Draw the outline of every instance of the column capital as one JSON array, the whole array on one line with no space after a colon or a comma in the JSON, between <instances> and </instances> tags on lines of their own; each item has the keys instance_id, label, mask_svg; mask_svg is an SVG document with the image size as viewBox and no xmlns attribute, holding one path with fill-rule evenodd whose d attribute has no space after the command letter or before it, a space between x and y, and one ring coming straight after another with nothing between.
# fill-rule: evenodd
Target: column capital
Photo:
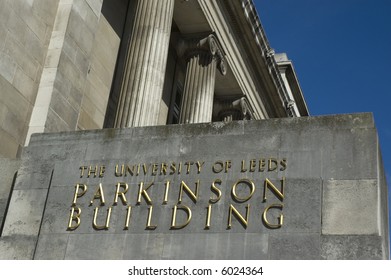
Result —
<instances>
[{"instance_id":1,"label":"column capital","mask_svg":"<svg viewBox=\"0 0 391 280\"><path fill-rule=\"evenodd\" d=\"M212 59L215 59L217 62L217 67L222 75L226 75L227 70L225 63L225 54L218 39L214 33L204 36L196 36L189 38L182 38L178 40L177 49L178 55L184 57L187 62L192 58L199 55L206 54L205 61L200 62L202 63L209 64Z\"/></svg>"},{"instance_id":2,"label":"column capital","mask_svg":"<svg viewBox=\"0 0 391 280\"><path fill-rule=\"evenodd\" d=\"M218 102L220 109L218 113L218 118L222 121L248 120L254 119L254 116L252 110L251 110L247 100L245 96L240 98L224 100L219 100Z\"/></svg>"}]
</instances>

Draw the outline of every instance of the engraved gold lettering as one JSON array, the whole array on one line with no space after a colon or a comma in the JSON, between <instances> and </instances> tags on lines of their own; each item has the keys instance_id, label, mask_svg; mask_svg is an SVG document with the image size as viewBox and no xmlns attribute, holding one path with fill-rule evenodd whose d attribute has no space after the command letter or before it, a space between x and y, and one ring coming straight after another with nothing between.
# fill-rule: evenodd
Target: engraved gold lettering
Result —
<instances>
[{"instance_id":1,"label":"engraved gold lettering","mask_svg":"<svg viewBox=\"0 0 391 280\"><path fill-rule=\"evenodd\" d=\"M152 174L150 175L155 176L156 176L158 172L158 168L159 164L155 163L152 165Z\"/></svg>"},{"instance_id":2,"label":"engraved gold lettering","mask_svg":"<svg viewBox=\"0 0 391 280\"><path fill-rule=\"evenodd\" d=\"M76 202L77 198L78 198L84 195L87 191L87 185L83 184L76 184L75 189L74 197L73 199L72 206L75 206L76 204ZM79 190L82 190L80 193Z\"/></svg>"},{"instance_id":3,"label":"engraved gold lettering","mask_svg":"<svg viewBox=\"0 0 391 280\"><path fill-rule=\"evenodd\" d=\"M167 163L161 163L160 174L161 175L166 175L167 173L167 167L168 167Z\"/></svg>"},{"instance_id":4,"label":"engraved gold lettering","mask_svg":"<svg viewBox=\"0 0 391 280\"><path fill-rule=\"evenodd\" d=\"M152 203L152 201L150 197L147 192L150 187L154 185L154 182L151 183L148 187L144 188L144 182L141 182L139 185L139 190L138 195L137 204L140 204L141 202L141 197L143 196L146 202L151 205Z\"/></svg>"},{"instance_id":5,"label":"engraved gold lettering","mask_svg":"<svg viewBox=\"0 0 391 280\"><path fill-rule=\"evenodd\" d=\"M232 166L232 162L229 160L225 162L225 173L229 172L228 171Z\"/></svg>"},{"instance_id":6,"label":"engraved gold lettering","mask_svg":"<svg viewBox=\"0 0 391 280\"><path fill-rule=\"evenodd\" d=\"M176 170L177 170L176 163L171 163L170 166L170 173L168 174L172 175L175 174Z\"/></svg>"},{"instance_id":7,"label":"engraved gold lettering","mask_svg":"<svg viewBox=\"0 0 391 280\"><path fill-rule=\"evenodd\" d=\"M143 168L144 175L147 175L150 165L148 163L148 165L144 163L142 166Z\"/></svg>"},{"instance_id":8,"label":"engraved gold lettering","mask_svg":"<svg viewBox=\"0 0 391 280\"><path fill-rule=\"evenodd\" d=\"M78 207L72 207L70 211L70 216L67 230L74 230L78 228L81 222L80 216L81 214L81 209ZM74 225L73 222L76 222Z\"/></svg>"},{"instance_id":9,"label":"engraved gold lettering","mask_svg":"<svg viewBox=\"0 0 391 280\"><path fill-rule=\"evenodd\" d=\"M97 223L97 219L99 208L100 207L96 207L94 210L93 224L93 228L97 230L109 229L110 220L112 209L112 207L109 207L107 210L106 221L105 225L98 225Z\"/></svg>"},{"instance_id":10,"label":"engraved gold lettering","mask_svg":"<svg viewBox=\"0 0 391 280\"><path fill-rule=\"evenodd\" d=\"M260 159L259 162L259 172L263 172L265 170L266 166L266 160L264 159Z\"/></svg>"},{"instance_id":11,"label":"engraved gold lettering","mask_svg":"<svg viewBox=\"0 0 391 280\"><path fill-rule=\"evenodd\" d=\"M136 173L135 172L136 167L137 166L133 165L132 166L126 165L125 174L126 177L128 173L129 174L132 176Z\"/></svg>"},{"instance_id":12,"label":"engraved gold lettering","mask_svg":"<svg viewBox=\"0 0 391 280\"><path fill-rule=\"evenodd\" d=\"M98 171L98 166L93 166L95 167L89 166L88 171L88 177L87 175L88 179L93 173L95 179L96 175L97 177Z\"/></svg>"},{"instance_id":13,"label":"engraved gold lettering","mask_svg":"<svg viewBox=\"0 0 391 280\"><path fill-rule=\"evenodd\" d=\"M273 208L276 208L281 210L282 211L283 209L283 205L281 204L273 204L269 206L263 211L262 219L264 223L268 228L273 229L281 228L281 227L283 224L283 213L281 212L280 216L278 218L278 223L276 224L272 224L268 221L267 216L268 211Z\"/></svg>"},{"instance_id":14,"label":"engraved gold lettering","mask_svg":"<svg viewBox=\"0 0 391 280\"><path fill-rule=\"evenodd\" d=\"M205 229L209 229L211 225L211 214L212 206L210 203L207 208L207 216L206 220Z\"/></svg>"},{"instance_id":15,"label":"engraved gold lettering","mask_svg":"<svg viewBox=\"0 0 391 280\"><path fill-rule=\"evenodd\" d=\"M285 171L287 167L287 158L286 160L285 158L281 160L280 163L281 166L280 171Z\"/></svg>"},{"instance_id":16,"label":"engraved gold lettering","mask_svg":"<svg viewBox=\"0 0 391 280\"><path fill-rule=\"evenodd\" d=\"M189 174L190 172L190 168L192 164L193 166L194 162L190 161L189 162L185 162L186 167L187 166L186 170L186 174Z\"/></svg>"},{"instance_id":17,"label":"engraved gold lettering","mask_svg":"<svg viewBox=\"0 0 391 280\"><path fill-rule=\"evenodd\" d=\"M178 174L181 174L182 166L182 162L179 162L178 170Z\"/></svg>"},{"instance_id":18,"label":"engraved gold lettering","mask_svg":"<svg viewBox=\"0 0 391 280\"><path fill-rule=\"evenodd\" d=\"M171 222L171 228L169 229L181 229L187 226L190 222L192 217L192 213L190 208L184 205L175 205L173 209L172 221ZM180 225L177 225L176 223L177 211L178 209L182 210L187 214L187 218L186 222Z\"/></svg>"},{"instance_id":19,"label":"engraved gold lettering","mask_svg":"<svg viewBox=\"0 0 391 280\"><path fill-rule=\"evenodd\" d=\"M147 222L146 229L151 230L153 230L157 228L157 225L152 225L151 223L153 211L153 206L150 206L148 209L148 217Z\"/></svg>"},{"instance_id":20,"label":"engraved gold lettering","mask_svg":"<svg viewBox=\"0 0 391 280\"><path fill-rule=\"evenodd\" d=\"M127 200L125 195L128 190L128 184L126 183L122 183L118 182L116 186L116 190L114 200L114 204L115 206L118 202L118 197L120 197L122 201L123 205L127 205ZM123 188L123 191L120 191L120 188Z\"/></svg>"},{"instance_id":21,"label":"engraved gold lettering","mask_svg":"<svg viewBox=\"0 0 391 280\"><path fill-rule=\"evenodd\" d=\"M126 212L126 217L124 230L128 230L129 228L130 221L131 215L132 206L128 206Z\"/></svg>"},{"instance_id":22,"label":"engraved gold lettering","mask_svg":"<svg viewBox=\"0 0 391 280\"><path fill-rule=\"evenodd\" d=\"M100 199L100 205L105 205L105 199L104 195L103 188L102 184L100 182L99 186L95 192L93 198L90 202L90 206L91 204L92 206L95 199Z\"/></svg>"},{"instance_id":23,"label":"engraved gold lettering","mask_svg":"<svg viewBox=\"0 0 391 280\"><path fill-rule=\"evenodd\" d=\"M106 169L104 165L102 165L101 167L100 165L99 172L99 176L100 178L104 177L104 174Z\"/></svg>"},{"instance_id":24,"label":"engraved gold lettering","mask_svg":"<svg viewBox=\"0 0 391 280\"><path fill-rule=\"evenodd\" d=\"M115 175L116 177L120 177L123 176L124 170L124 166L122 163L121 168L120 172L119 170L119 166L120 165L116 164L115 169Z\"/></svg>"},{"instance_id":25,"label":"engraved gold lettering","mask_svg":"<svg viewBox=\"0 0 391 280\"><path fill-rule=\"evenodd\" d=\"M85 170L89 167L86 166L80 166L80 168L79 168L81 172L80 173L80 177L81 179L84 175Z\"/></svg>"},{"instance_id":26,"label":"engraved gold lettering","mask_svg":"<svg viewBox=\"0 0 391 280\"><path fill-rule=\"evenodd\" d=\"M212 167L212 171L215 173L220 173L224 168L224 163L221 161L216 161Z\"/></svg>"},{"instance_id":27,"label":"engraved gold lettering","mask_svg":"<svg viewBox=\"0 0 391 280\"><path fill-rule=\"evenodd\" d=\"M243 226L245 228L247 228L248 224L249 215L250 209L250 205L249 203L246 207L246 218L243 217L235 207L231 204L229 208L228 223L228 229L231 229L232 227L232 215L234 215L237 219Z\"/></svg>"},{"instance_id":28,"label":"engraved gold lettering","mask_svg":"<svg viewBox=\"0 0 391 280\"><path fill-rule=\"evenodd\" d=\"M198 161L196 162L198 175L200 172L201 174L202 166L203 166L205 162L204 161L202 162Z\"/></svg>"},{"instance_id":29,"label":"engraved gold lettering","mask_svg":"<svg viewBox=\"0 0 391 280\"><path fill-rule=\"evenodd\" d=\"M277 170L278 166L278 162L277 159L273 158L270 158L268 161L268 171L273 171Z\"/></svg>"},{"instance_id":30,"label":"engraved gold lettering","mask_svg":"<svg viewBox=\"0 0 391 280\"><path fill-rule=\"evenodd\" d=\"M184 189L185 191L188 195L193 201L194 202L196 202L198 198L199 182L199 180L197 180L196 185L195 192L194 192L188 187L184 181L181 181L179 196L178 201L179 205L182 201L183 191Z\"/></svg>"},{"instance_id":31,"label":"engraved gold lettering","mask_svg":"<svg viewBox=\"0 0 391 280\"><path fill-rule=\"evenodd\" d=\"M232 188L231 192L234 199L239 202L244 202L250 199L254 193L255 191L255 187L254 183L250 180L246 179L239 179L232 187ZM242 183L250 187L250 192L248 196L244 197L239 197L236 191L237 186Z\"/></svg>"},{"instance_id":32,"label":"engraved gold lettering","mask_svg":"<svg viewBox=\"0 0 391 280\"><path fill-rule=\"evenodd\" d=\"M285 178L284 176L281 180L281 192L267 177L264 184L263 202L266 202L267 199L266 194L266 189L269 188L276 196L280 201L283 201L284 197L284 190L285 182Z\"/></svg>"},{"instance_id":33,"label":"engraved gold lettering","mask_svg":"<svg viewBox=\"0 0 391 280\"><path fill-rule=\"evenodd\" d=\"M222 181L219 179L215 179L217 180L214 180L211 186L212 193L213 191L217 196L216 198L210 197L209 202L211 203L215 203L219 201L222 195L222 193L220 189L216 187L216 184L221 185Z\"/></svg>"},{"instance_id":34,"label":"engraved gold lettering","mask_svg":"<svg viewBox=\"0 0 391 280\"><path fill-rule=\"evenodd\" d=\"M245 160L242 160L241 163L241 172L246 172L247 170Z\"/></svg>"},{"instance_id":35,"label":"engraved gold lettering","mask_svg":"<svg viewBox=\"0 0 391 280\"><path fill-rule=\"evenodd\" d=\"M257 159L256 161L256 159L253 159L251 160L250 161L249 171L251 172L254 172L256 168Z\"/></svg>"},{"instance_id":36,"label":"engraved gold lettering","mask_svg":"<svg viewBox=\"0 0 391 280\"><path fill-rule=\"evenodd\" d=\"M167 204L168 200L168 196L170 185L170 181L166 181L165 186L165 190L163 204Z\"/></svg>"}]
</instances>

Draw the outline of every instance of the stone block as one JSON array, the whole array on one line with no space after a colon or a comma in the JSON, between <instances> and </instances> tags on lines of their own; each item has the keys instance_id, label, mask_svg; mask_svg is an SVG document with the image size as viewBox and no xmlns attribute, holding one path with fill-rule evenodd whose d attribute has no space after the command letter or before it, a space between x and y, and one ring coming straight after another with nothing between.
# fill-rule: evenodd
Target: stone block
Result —
<instances>
[{"instance_id":1,"label":"stone block","mask_svg":"<svg viewBox=\"0 0 391 280\"><path fill-rule=\"evenodd\" d=\"M29 104L34 104L36 97L38 89L38 82L33 79L29 77L22 71L18 68L15 73L14 79L13 80L13 84L16 89L31 103Z\"/></svg>"},{"instance_id":2,"label":"stone block","mask_svg":"<svg viewBox=\"0 0 391 280\"><path fill-rule=\"evenodd\" d=\"M320 254L321 250L320 245L320 234L304 234L297 233L295 234L289 233L285 234L278 234L270 235L269 240L269 258L272 260L305 260L320 259Z\"/></svg>"},{"instance_id":3,"label":"stone block","mask_svg":"<svg viewBox=\"0 0 391 280\"><path fill-rule=\"evenodd\" d=\"M13 57L9 55L2 51L0 53L0 78L3 79L4 79L10 83L12 83L14 76L16 72L17 66Z\"/></svg>"},{"instance_id":4,"label":"stone block","mask_svg":"<svg viewBox=\"0 0 391 280\"><path fill-rule=\"evenodd\" d=\"M3 157L11 158L15 158L17 156L18 152L20 146L14 138L1 128L0 129L0 143L2 143L2 145L0 145L0 155Z\"/></svg>"},{"instance_id":5,"label":"stone block","mask_svg":"<svg viewBox=\"0 0 391 280\"><path fill-rule=\"evenodd\" d=\"M60 0L34 0L32 8L34 13L42 19L47 25L52 26L55 19L57 8L59 4Z\"/></svg>"},{"instance_id":6,"label":"stone block","mask_svg":"<svg viewBox=\"0 0 391 280\"><path fill-rule=\"evenodd\" d=\"M16 235L10 236L2 236L0 240L0 260L29 260L33 259L36 245L37 238L36 236Z\"/></svg>"},{"instance_id":7,"label":"stone block","mask_svg":"<svg viewBox=\"0 0 391 280\"><path fill-rule=\"evenodd\" d=\"M38 234L44 209L47 193L47 189L32 189L30 190L14 190L10 201L10 205L4 225L2 236L26 235L33 236L37 236Z\"/></svg>"},{"instance_id":8,"label":"stone block","mask_svg":"<svg viewBox=\"0 0 391 280\"><path fill-rule=\"evenodd\" d=\"M71 128L77 127L76 126L78 117L78 113L77 109L72 106L71 105L67 100L67 96L63 96L61 93L54 89L50 104L50 109L56 114Z\"/></svg>"},{"instance_id":9,"label":"stone block","mask_svg":"<svg viewBox=\"0 0 391 280\"><path fill-rule=\"evenodd\" d=\"M91 50L93 45L94 39L94 32L87 27L86 23L80 15L72 10L70 14L68 26L67 30L67 34L72 37L82 50L86 53L90 53Z\"/></svg>"},{"instance_id":10,"label":"stone block","mask_svg":"<svg viewBox=\"0 0 391 280\"><path fill-rule=\"evenodd\" d=\"M19 65L25 74L32 79L35 80L38 72L39 64L35 58L31 56L30 51L26 51L26 48L18 41L12 36L8 36L4 48L4 53L8 55L13 58L15 62ZM16 32L15 35L20 33ZM43 66L43 60L42 63Z\"/></svg>"},{"instance_id":11,"label":"stone block","mask_svg":"<svg viewBox=\"0 0 391 280\"><path fill-rule=\"evenodd\" d=\"M382 246L381 236L371 235L321 235L321 258L329 260L368 260L383 259L387 258L387 253Z\"/></svg>"},{"instance_id":12,"label":"stone block","mask_svg":"<svg viewBox=\"0 0 391 280\"><path fill-rule=\"evenodd\" d=\"M266 259L268 251L268 235L262 234L241 234L235 233L227 235L223 238L218 234L190 234L167 235L165 236L162 259L171 259L175 260L184 259L246 259ZM194 242L195 239L201 242Z\"/></svg>"},{"instance_id":13,"label":"stone block","mask_svg":"<svg viewBox=\"0 0 391 280\"><path fill-rule=\"evenodd\" d=\"M372 235L370 234L379 235L379 225L380 219L378 211L379 199L377 180L330 180L324 182L323 193L322 216L322 234L334 234L353 235L355 234Z\"/></svg>"},{"instance_id":14,"label":"stone block","mask_svg":"<svg viewBox=\"0 0 391 280\"><path fill-rule=\"evenodd\" d=\"M34 259L41 260L61 260L65 259L66 249L68 244L69 234L53 234L49 235L41 234L38 239L37 246L34 257Z\"/></svg>"},{"instance_id":15,"label":"stone block","mask_svg":"<svg viewBox=\"0 0 391 280\"><path fill-rule=\"evenodd\" d=\"M65 259L74 259L97 260L101 260L122 259L125 250L124 245L126 235L110 234L96 234L92 235L88 234L74 234L69 236L69 239L66 252Z\"/></svg>"}]
</instances>

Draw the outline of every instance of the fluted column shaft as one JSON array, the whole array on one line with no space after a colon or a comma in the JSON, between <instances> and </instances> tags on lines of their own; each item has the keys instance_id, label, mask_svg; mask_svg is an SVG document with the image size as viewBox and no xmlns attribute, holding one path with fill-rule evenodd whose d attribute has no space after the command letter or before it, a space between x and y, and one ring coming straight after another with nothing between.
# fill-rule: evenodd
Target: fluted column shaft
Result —
<instances>
[{"instance_id":1,"label":"fluted column shaft","mask_svg":"<svg viewBox=\"0 0 391 280\"><path fill-rule=\"evenodd\" d=\"M180 123L203 123L212 121L213 105L215 83L216 69L218 67L223 75L225 75L225 71L223 55L214 36L211 35L201 40L194 46L194 42L188 43L188 50L186 51L187 61L187 67L185 79L184 89L181 106Z\"/></svg>"},{"instance_id":2,"label":"fluted column shaft","mask_svg":"<svg viewBox=\"0 0 391 280\"><path fill-rule=\"evenodd\" d=\"M156 125L158 120L160 101L162 96L165 73L171 29L174 5L174 0L139 0L135 17L132 35L127 56L120 96L118 104L115 122L115 127L128 127Z\"/></svg>"}]
</instances>

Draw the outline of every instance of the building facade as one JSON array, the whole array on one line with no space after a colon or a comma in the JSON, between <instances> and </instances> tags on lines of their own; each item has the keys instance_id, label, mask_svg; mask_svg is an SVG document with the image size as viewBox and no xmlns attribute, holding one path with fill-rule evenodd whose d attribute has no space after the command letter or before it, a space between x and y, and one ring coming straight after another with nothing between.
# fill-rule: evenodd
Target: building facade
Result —
<instances>
[{"instance_id":1,"label":"building facade","mask_svg":"<svg viewBox=\"0 0 391 280\"><path fill-rule=\"evenodd\" d=\"M136 183L139 188L136 204L125 207L125 228L129 228L131 211L139 210L148 217L147 226L130 234L149 236L157 248L175 244L176 240L162 241L179 227L169 214L160 214L163 219L171 219L171 232L162 232L153 227L153 202L143 185L161 175L178 176L166 182L163 202L169 203L169 182L180 181L180 199L185 191L194 203L198 201L198 192L187 185L178 168L186 165L188 175L193 168L200 179L216 183L219 163L228 171L230 164L241 164L240 176L247 174L248 178L232 183L232 196L236 203L243 203L241 194L235 191L237 185L249 186L251 197L258 181L252 181L253 172L276 171L261 180L265 191L271 189L276 196L277 202L256 211L266 213L272 208L280 209L286 194L275 183L291 176L293 185L298 184L298 175L286 173L289 151L280 144L258 147L262 152L241 146L233 140L234 152L220 150L211 128L230 127L226 135L240 135L240 143L255 147L257 142L246 129L246 124L271 119L295 119L309 114L293 65L286 54L275 54L268 42L253 2L249 0L215 1L205 0L13 0L0 0L0 120L1 190L2 233L0 250L5 258L90 258L89 250L74 250L79 230L84 234L91 233L87 242L106 242L111 234L108 225L112 209L107 207L106 226L99 226L97 221L98 209L91 213L94 227L83 228L78 217L82 211L76 200L85 194L89 183L99 186L91 201L98 200L104 205L104 183L113 184L117 177L126 181L118 181L114 196L125 204L128 187L123 168L136 177L144 172L144 181ZM383 212L371 208L361 216L376 215L378 223L369 226L370 230L362 233L360 221L351 232L335 230L339 223L326 215L339 212L337 208L328 213L319 200L314 207L319 210L308 233L316 251L303 253L302 258L345 258L328 252L327 248L341 242L350 247L350 241L329 239L321 236L344 234L358 243L357 234L380 236L374 241L366 236L370 249L361 258L387 258L389 251L383 227L387 222ZM259 236L253 228L246 234L231 235L235 244L247 244L242 248L251 248L253 239L261 254L251 251L239 258L291 258L293 254L280 255L265 251L266 244L280 244L272 231L281 227L282 223L273 224L264 216L262 222L272 232ZM229 221L228 227L206 235L188 227L190 234L179 238L185 244L190 237L221 245L221 255L194 253L191 258L230 258L236 247L209 237L217 233L231 234ZM53 212L61 202L62 195L69 196L69 188L62 193L56 193L68 184L76 190L70 211L64 219L69 223L63 233ZM311 174L297 173L314 183L320 200L324 181L333 198L336 184L330 168ZM248 216L239 211L239 205L227 203L228 209L221 216L222 220L236 219L244 230L249 226ZM382 197L386 183L375 184L373 172L366 177L340 178L345 179L365 180L363 189ZM175 249L138 257L144 258L186 258ZM76 165L80 182L68 182L59 170L73 174ZM176 213L179 208L191 220L191 209L177 204L165 211ZM201 146L189 140L190 145L174 142L188 136L205 141ZM138 258L133 254L125 254L122 250L120 254L98 255L102 258ZM134 139L127 144L140 147L129 154L121 140ZM134 237L129 244L147 246L140 237ZM217 149L228 157L225 161L215 159ZM330 224L323 230L321 223L323 211ZM262 130L254 124L254 134L263 139ZM102 176L107 168L114 172L114 178ZM201 172L203 164L210 165L211 174ZM282 134L275 139L265 139L267 143L279 143ZM212 206L207 206L207 220L212 218ZM288 124L282 121L274 131L280 131ZM257 152L266 154L255 160L250 155ZM144 137L149 146L144 148L138 137ZM50 255L58 241L61 250ZM367 116L359 118L370 127ZM208 147L215 144L215 150L203 149L203 145ZM296 241L303 242L307 239L300 235ZM160 144L162 150L155 150L152 146ZM219 197L219 188L214 186L214 193ZM377 152L374 148L375 162L379 162ZM127 239L127 232L116 236ZM381 199L375 204L386 207ZM91 149L89 140L98 145ZM307 223L297 222L303 229ZM129 164L130 157L138 163ZM195 153L195 147L205 153ZM352 190L362 183L353 184ZM67 147L65 151L55 145ZM110 233L102 236L102 230ZM301 229L293 227L295 233ZM317 176L323 180L313 180Z\"/></svg>"}]
</instances>

